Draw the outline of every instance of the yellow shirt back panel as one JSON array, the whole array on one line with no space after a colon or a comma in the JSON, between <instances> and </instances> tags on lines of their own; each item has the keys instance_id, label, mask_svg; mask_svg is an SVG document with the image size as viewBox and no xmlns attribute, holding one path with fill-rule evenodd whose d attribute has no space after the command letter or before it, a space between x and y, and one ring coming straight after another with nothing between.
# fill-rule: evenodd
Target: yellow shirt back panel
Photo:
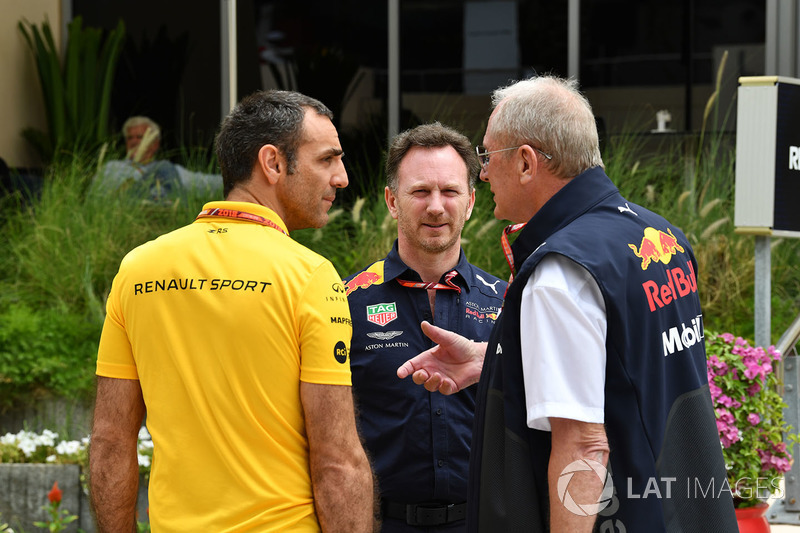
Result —
<instances>
[{"instance_id":1,"label":"yellow shirt back panel","mask_svg":"<svg viewBox=\"0 0 800 533\"><path fill-rule=\"evenodd\" d=\"M97 375L140 381L147 410L147 424L155 446L149 493L150 517L155 531L242 531L293 528L300 531L318 531L308 468L308 450L299 391L300 382L350 386L349 345L352 331L348 307L340 278L329 261L292 240L278 229L247 221L211 216L134 249L123 260L112 287L98 356ZM257 214L285 228L276 214L267 208L250 203L212 202L203 208L219 207Z\"/></svg>"}]
</instances>

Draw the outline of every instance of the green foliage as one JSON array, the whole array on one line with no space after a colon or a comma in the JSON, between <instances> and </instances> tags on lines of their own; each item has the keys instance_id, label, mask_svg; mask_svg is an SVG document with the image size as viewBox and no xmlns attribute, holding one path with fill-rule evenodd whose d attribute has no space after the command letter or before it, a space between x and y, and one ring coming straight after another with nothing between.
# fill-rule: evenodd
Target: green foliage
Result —
<instances>
[{"instance_id":1,"label":"green foliage","mask_svg":"<svg viewBox=\"0 0 800 533\"><path fill-rule=\"evenodd\" d=\"M43 96L49 130L47 134L30 128L22 133L46 161L52 161L60 157L67 157L70 152L98 148L108 137L111 91L118 60L125 34L125 27L122 21L103 40L103 30L96 28L83 28L81 17L75 17L68 26L68 42L63 61L57 47L48 21L43 22L40 28L25 20L19 22L18 27L34 55Z\"/></svg>"},{"instance_id":2,"label":"green foliage","mask_svg":"<svg viewBox=\"0 0 800 533\"><path fill-rule=\"evenodd\" d=\"M8 523L2 522L4 523L0 523L0 533L6 532L10 530L12 531L9 526Z\"/></svg>"},{"instance_id":3,"label":"green foliage","mask_svg":"<svg viewBox=\"0 0 800 533\"><path fill-rule=\"evenodd\" d=\"M775 370L782 356L773 348L751 347L746 340L728 333L719 335L706 331L706 343L709 385L717 419L717 424L728 474L728 482L737 507L749 507L757 504L779 490L779 479L791 469L792 457L784 440L785 433L789 443L798 442L798 437L784 421L784 410L787 406L779 392L779 385Z\"/></svg>"},{"instance_id":4,"label":"green foliage","mask_svg":"<svg viewBox=\"0 0 800 533\"><path fill-rule=\"evenodd\" d=\"M92 389L93 377L90 371L94 365L101 324L89 321L61 307L34 309L23 304L13 304L0 312L0 409L11 406L30 393L45 390L64 396L86 396Z\"/></svg>"},{"instance_id":5,"label":"green foliage","mask_svg":"<svg viewBox=\"0 0 800 533\"><path fill-rule=\"evenodd\" d=\"M205 202L216 198L213 191L191 191L158 203L141 199L130 192L105 193L91 186L92 177L103 163L104 150L98 159L81 153L58 159L48 169L40 197L27 204L15 195L0 200L0 222L4 236L0 241L0 391L0 407L23 394L42 389L91 392L95 356L107 296L122 257L134 247L192 221ZM732 220L735 152L731 137L706 133L695 136L616 135L608 138L604 155L607 173L628 199L663 215L687 234L698 261L698 284L706 329L753 337L754 238L735 234ZM396 236L396 223L387 212L383 192L384 174L377 157L349 159L362 145L342 140L348 159L351 195L340 195L327 227L293 232L292 237L331 260L342 278L385 256ZM492 195L486 183L477 183L475 209L463 232L463 245L470 262L504 279L509 273L499 242L504 222L494 220ZM797 313L800 303L800 241L793 239L773 240L772 261L772 335L777 339ZM216 172L213 151L203 146L180 149L174 156L191 169L207 173ZM385 144L382 135L372 139L376 146Z\"/></svg>"},{"instance_id":6,"label":"green foliage","mask_svg":"<svg viewBox=\"0 0 800 533\"><path fill-rule=\"evenodd\" d=\"M105 313L105 300L122 257L133 247L192 220L206 199L193 192L160 204L144 201L128 193L108 194L89 186L97 165L97 161L76 157L69 161L62 161L50 166L39 198L29 205L12 196L3 200L5 215L2 228L5 238L0 240L0 384L0 408L10 405L25 395L44 389L58 394L89 396L93 389L93 375L98 341Z\"/></svg>"}]
</instances>

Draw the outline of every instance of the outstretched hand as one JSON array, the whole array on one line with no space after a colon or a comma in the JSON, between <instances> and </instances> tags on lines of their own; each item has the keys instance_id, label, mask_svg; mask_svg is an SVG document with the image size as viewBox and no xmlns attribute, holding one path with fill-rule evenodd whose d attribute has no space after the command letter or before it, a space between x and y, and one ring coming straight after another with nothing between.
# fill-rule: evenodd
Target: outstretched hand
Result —
<instances>
[{"instance_id":1,"label":"outstretched hand","mask_svg":"<svg viewBox=\"0 0 800 533\"><path fill-rule=\"evenodd\" d=\"M477 382L480 376L487 343L477 343L453 332L435 326L424 320L421 324L422 331L437 345L407 361L396 371L400 380L411 375L415 384L422 385L430 392L438 391L448 396Z\"/></svg>"}]
</instances>

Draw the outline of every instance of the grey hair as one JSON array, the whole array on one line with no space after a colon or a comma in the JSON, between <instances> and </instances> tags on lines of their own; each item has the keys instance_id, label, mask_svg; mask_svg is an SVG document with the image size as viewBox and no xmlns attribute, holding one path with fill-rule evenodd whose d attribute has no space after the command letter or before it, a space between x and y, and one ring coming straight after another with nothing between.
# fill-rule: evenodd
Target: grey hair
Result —
<instances>
[{"instance_id":1,"label":"grey hair","mask_svg":"<svg viewBox=\"0 0 800 533\"><path fill-rule=\"evenodd\" d=\"M421 125L403 132L395 136L390 144L387 156L386 165L387 186L393 193L397 193L398 177L398 170L403 158L415 146L430 148L452 146L465 163L469 190L473 191L480 168L478 157L469 139L458 131L437 121L430 124Z\"/></svg>"},{"instance_id":2,"label":"grey hair","mask_svg":"<svg viewBox=\"0 0 800 533\"><path fill-rule=\"evenodd\" d=\"M494 91L492 95L492 105L495 110L492 125L492 134L510 144L528 144L551 155L552 159L544 163L554 175L565 178L573 177L595 166L604 167L600 150L596 123L590 104L584 95L580 93L576 80L544 75L520 81Z\"/></svg>"},{"instance_id":3,"label":"grey hair","mask_svg":"<svg viewBox=\"0 0 800 533\"><path fill-rule=\"evenodd\" d=\"M311 109L320 115L333 119L333 113L320 101L297 92L272 90L268 91L258 91L244 98L223 121L215 140L215 148L223 179L223 192L225 196L234 189L237 184L247 182L250 178L258 157L259 150L265 145L270 144L276 146L287 159L287 170L290 175L295 171L297 149L302 139L304 118L307 109Z\"/></svg>"},{"instance_id":4,"label":"grey hair","mask_svg":"<svg viewBox=\"0 0 800 533\"><path fill-rule=\"evenodd\" d=\"M132 116L125 121L122 127L122 131L123 137L127 137L127 132L129 128L144 125L148 127L156 135L156 139L161 139L161 133L160 126L154 121L148 117L144 116Z\"/></svg>"}]
</instances>

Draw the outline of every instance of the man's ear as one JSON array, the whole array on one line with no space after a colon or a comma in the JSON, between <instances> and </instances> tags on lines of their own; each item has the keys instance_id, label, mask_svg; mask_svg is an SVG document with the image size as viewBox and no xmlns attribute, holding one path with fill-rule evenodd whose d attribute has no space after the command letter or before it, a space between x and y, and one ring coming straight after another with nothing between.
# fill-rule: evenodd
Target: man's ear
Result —
<instances>
[{"instance_id":1,"label":"man's ear","mask_svg":"<svg viewBox=\"0 0 800 533\"><path fill-rule=\"evenodd\" d=\"M522 145L519 150L520 159L518 164L520 185L526 185L533 181L534 177L536 176L538 165L538 159L536 151L528 145Z\"/></svg>"},{"instance_id":2,"label":"man's ear","mask_svg":"<svg viewBox=\"0 0 800 533\"><path fill-rule=\"evenodd\" d=\"M392 192L388 186L385 189L385 199L387 207L391 215L395 219L397 219L397 208L396 203L397 201L395 196Z\"/></svg>"},{"instance_id":3,"label":"man's ear","mask_svg":"<svg viewBox=\"0 0 800 533\"><path fill-rule=\"evenodd\" d=\"M281 176L285 173L286 167L286 163L279 149L275 145L268 144L261 147L258 153L258 163L269 184L274 185L280 181Z\"/></svg>"},{"instance_id":4,"label":"man's ear","mask_svg":"<svg viewBox=\"0 0 800 533\"><path fill-rule=\"evenodd\" d=\"M467 209L466 216L466 220L469 220L473 211L476 196L475 189L473 188L470 193L470 197Z\"/></svg>"}]
</instances>

